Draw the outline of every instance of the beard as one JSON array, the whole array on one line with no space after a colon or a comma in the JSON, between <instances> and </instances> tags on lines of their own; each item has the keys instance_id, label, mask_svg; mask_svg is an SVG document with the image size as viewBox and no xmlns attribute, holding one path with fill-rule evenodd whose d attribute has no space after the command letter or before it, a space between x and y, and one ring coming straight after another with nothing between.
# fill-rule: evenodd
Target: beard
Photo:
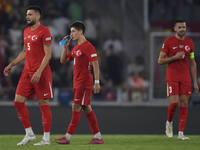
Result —
<instances>
[{"instance_id":1,"label":"beard","mask_svg":"<svg viewBox=\"0 0 200 150\"><path fill-rule=\"evenodd\" d=\"M185 32L181 33L182 31L177 34L181 37L183 37L185 34Z\"/></svg>"},{"instance_id":2,"label":"beard","mask_svg":"<svg viewBox=\"0 0 200 150\"><path fill-rule=\"evenodd\" d=\"M36 22L36 20L32 20L29 24L27 21L27 25L30 26L34 25Z\"/></svg>"}]
</instances>

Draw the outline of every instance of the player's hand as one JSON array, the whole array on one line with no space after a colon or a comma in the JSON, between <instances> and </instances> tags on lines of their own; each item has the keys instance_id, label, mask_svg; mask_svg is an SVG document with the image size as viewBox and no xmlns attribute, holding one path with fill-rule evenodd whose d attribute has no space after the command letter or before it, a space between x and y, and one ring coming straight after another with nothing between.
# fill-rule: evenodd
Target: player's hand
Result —
<instances>
[{"instance_id":1,"label":"player's hand","mask_svg":"<svg viewBox=\"0 0 200 150\"><path fill-rule=\"evenodd\" d=\"M31 82L34 83L38 83L40 79L41 75L41 73L37 72L36 71L31 79Z\"/></svg>"},{"instance_id":2,"label":"player's hand","mask_svg":"<svg viewBox=\"0 0 200 150\"><path fill-rule=\"evenodd\" d=\"M4 75L6 76L10 75L8 74L12 67L12 65L8 65L4 70Z\"/></svg>"},{"instance_id":3,"label":"player's hand","mask_svg":"<svg viewBox=\"0 0 200 150\"><path fill-rule=\"evenodd\" d=\"M177 52L175 56L177 60L178 59L183 59L185 56L185 52Z\"/></svg>"},{"instance_id":4,"label":"player's hand","mask_svg":"<svg viewBox=\"0 0 200 150\"><path fill-rule=\"evenodd\" d=\"M68 42L64 44L64 48L68 48L70 44L71 40L68 41ZM66 38L70 35L68 35L66 36L61 40L67 39Z\"/></svg>"},{"instance_id":5,"label":"player's hand","mask_svg":"<svg viewBox=\"0 0 200 150\"><path fill-rule=\"evenodd\" d=\"M200 91L199 90L198 84L194 84L194 94L196 94Z\"/></svg>"},{"instance_id":6,"label":"player's hand","mask_svg":"<svg viewBox=\"0 0 200 150\"><path fill-rule=\"evenodd\" d=\"M100 92L100 84L99 83L95 83L94 86L94 92L95 94Z\"/></svg>"}]
</instances>

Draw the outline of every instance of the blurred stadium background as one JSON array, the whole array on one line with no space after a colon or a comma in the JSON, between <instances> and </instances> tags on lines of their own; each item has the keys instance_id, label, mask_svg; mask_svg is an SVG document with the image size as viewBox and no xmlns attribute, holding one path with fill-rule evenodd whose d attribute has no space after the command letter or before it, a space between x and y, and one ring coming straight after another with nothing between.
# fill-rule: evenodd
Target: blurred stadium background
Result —
<instances>
[{"instance_id":1,"label":"blurred stadium background","mask_svg":"<svg viewBox=\"0 0 200 150\"><path fill-rule=\"evenodd\" d=\"M99 60L101 75L100 80L102 89L100 93L96 95L92 95L92 105L101 106L166 106L170 103L166 96L166 88L165 77L166 67L157 65L157 61L161 48L162 44L166 37L173 35L174 20L179 17L185 19L187 23L187 35L193 39L195 47L195 55L197 66L200 66L200 27L200 0L174 0L172 1L166 0L76 0L0 0L0 105L5 106L13 104L16 87L23 68L23 62L13 68L9 77L3 76L3 69L22 51L23 43L23 30L27 27L26 22L26 8L30 5L39 5L43 10L43 16L41 22L50 29L53 38L52 51L52 57L50 64L52 69L54 98L50 100L52 105L56 106L63 105L70 105L73 99L72 64L70 63L64 65L59 63L59 59L63 46L59 46L58 42L65 35L70 34L68 26L72 21L80 20L84 22L87 28L85 36L96 48ZM198 106L200 103L199 99L200 95L198 94L190 97L190 106ZM26 104L32 106L37 105L37 98L33 100L28 100ZM198 68L198 81L200 84L200 73ZM71 47L77 43L72 42Z\"/></svg>"}]
</instances>

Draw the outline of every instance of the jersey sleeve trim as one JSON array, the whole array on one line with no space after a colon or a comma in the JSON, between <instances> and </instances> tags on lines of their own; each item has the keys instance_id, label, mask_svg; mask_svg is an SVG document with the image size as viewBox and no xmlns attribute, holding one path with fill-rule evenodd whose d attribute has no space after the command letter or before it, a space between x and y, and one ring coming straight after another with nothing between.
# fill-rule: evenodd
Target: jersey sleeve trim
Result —
<instances>
[{"instance_id":1,"label":"jersey sleeve trim","mask_svg":"<svg viewBox=\"0 0 200 150\"><path fill-rule=\"evenodd\" d=\"M91 57L93 57L97 56L97 54L92 54Z\"/></svg>"}]
</instances>

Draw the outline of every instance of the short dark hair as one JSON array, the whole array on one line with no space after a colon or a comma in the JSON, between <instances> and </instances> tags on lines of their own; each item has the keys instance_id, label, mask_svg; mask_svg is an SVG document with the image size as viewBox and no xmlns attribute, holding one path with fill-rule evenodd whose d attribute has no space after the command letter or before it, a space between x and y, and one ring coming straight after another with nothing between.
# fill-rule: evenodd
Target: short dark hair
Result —
<instances>
[{"instance_id":1,"label":"short dark hair","mask_svg":"<svg viewBox=\"0 0 200 150\"><path fill-rule=\"evenodd\" d=\"M80 21L76 21L71 24L69 26L70 29L73 27L77 29L78 30L82 30L82 31L84 35L85 29L86 28L84 23Z\"/></svg>"},{"instance_id":2,"label":"short dark hair","mask_svg":"<svg viewBox=\"0 0 200 150\"><path fill-rule=\"evenodd\" d=\"M179 18L175 20L175 27L177 23L184 23L186 21L180 18Z\"/></svg>"},{"instance_id":3,"label":"short dark hair","mask_svg":"<svg viewBox=\"0 0 200 150\"><path fill-rule=\"evenodd\" d=\"M34 5L32 6L27 7L27 12L29 10L33 10L38 13L39 13L41 17L40 16L40 20L43 15L42 9L38 6Z\"/></svg>"}]
</instances>

